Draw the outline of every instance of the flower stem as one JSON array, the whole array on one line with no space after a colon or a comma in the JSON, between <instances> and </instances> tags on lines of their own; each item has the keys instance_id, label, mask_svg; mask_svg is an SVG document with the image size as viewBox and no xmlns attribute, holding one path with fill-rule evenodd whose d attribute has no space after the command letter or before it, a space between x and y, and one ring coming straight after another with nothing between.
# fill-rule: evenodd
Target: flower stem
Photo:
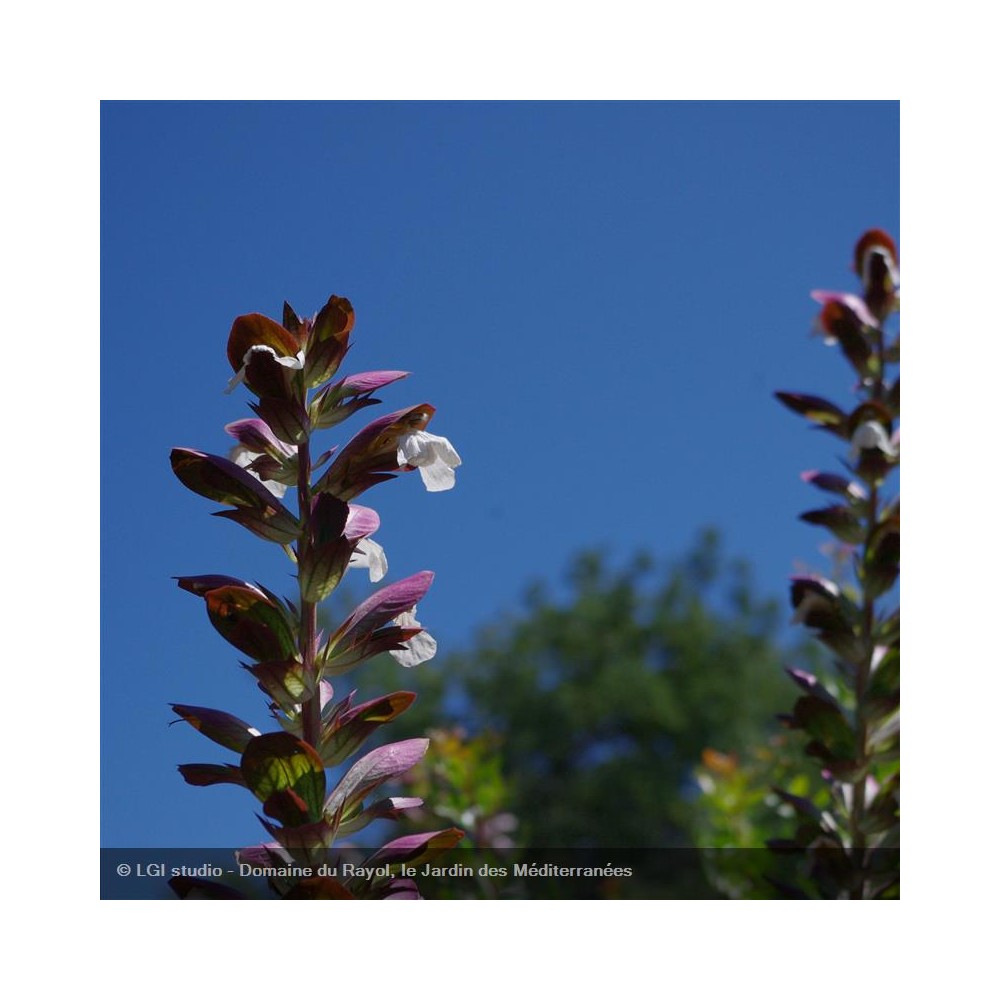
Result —
<instances>
[{"instance_id":1,"label":"flower stem","mask_svg":"<svg viewBox=\"0 0 1000 1000\"><path fill-rule=\"evenodd\" d=\"M866 809L867 784L871 769L868 744L869 733L866 695L875 656L875 633L876 615L875 598L869 594L864 575L864 553L861 560L862 636L863 655L856 667L854 682L856 742L855 758L860 767L858 775L852 783L851 809L848 821L851 847L855 867L862 875L852 889L851 897L861 899L868 898L868 881L863 874L867 867L866 837L863 828ZM871 384L870 398L875 402L881 402L885 395L885 343L884 332L880 324L877 331L877 369ZM870 483L867 513L867 534L869 538L880 520L879 484L877 480Z\"/></svg>"},{"instance_id":2,"label":"flower stem","mask_svg":"<svg viewBox=\"0 0 1000 1000\"><path fill-rule=\"evenodd\" d=\"M311 478L311 464L308 436L298 447L298 497L300 517L303 523L303 533L296 550L299 565L301 566L304 555L312 547L313 539ZM311 677L315 670L316 639L317 633L317 604L308 600L302 591L300 578L300 622L299 647L306 676ZM317 684L315 692L302 703L303 740L318 750L321 732L321 722L319 688Z\"/></svg>"}]
</instances>

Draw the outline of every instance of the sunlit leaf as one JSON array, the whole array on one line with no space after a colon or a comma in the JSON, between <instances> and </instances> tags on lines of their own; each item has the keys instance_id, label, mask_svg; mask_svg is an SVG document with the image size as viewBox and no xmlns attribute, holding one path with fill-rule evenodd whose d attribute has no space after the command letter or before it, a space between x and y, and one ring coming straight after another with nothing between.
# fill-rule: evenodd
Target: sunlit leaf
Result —
<instances>
[{"instance_id":1,"label":"sunlit leaf","mask_svg":"<svg viewBox=\"0 0 1000 1000\"><path fill-rule=\"evenodd\" d=\"M299 660L288 660L263 662L250 666L249 670L257 680L260 688L274 700L275 704L285 712L290 712L311 698L316 690L316 684L314 672L307 671L304 665Z\"/></svg>"},{"instance_id":2,"label":"sunlit leaf","mask_svg":"<svg viewBox=\"0 0 1000 1000\"><path fill-rule=\"evenodd\" d=\"M322 762L312 747L288 733L266 733L251 740L243 754L240 767L248 787L261 802L266 802L276 793L291 789L304 803L310 819L317 820L321 817L325 790L325 774Z\"/></svg>"}]
</instances>

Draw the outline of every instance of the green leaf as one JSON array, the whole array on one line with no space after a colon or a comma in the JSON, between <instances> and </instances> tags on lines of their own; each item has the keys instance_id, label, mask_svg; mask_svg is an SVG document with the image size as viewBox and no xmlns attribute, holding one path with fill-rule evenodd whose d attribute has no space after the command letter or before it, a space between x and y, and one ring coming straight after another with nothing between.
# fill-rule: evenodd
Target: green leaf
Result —
<instances>
[{"instance_id":1,"label":"green leaf","mask_svg":"<svg viewBox=\"0 0 1000 1000\"><path fill-rule=\"evenodd\" d=\"M299 660L291 660L263 662L248 667L249 672L257 679L259 687L272 698L276 705L285 712L289 713L312 697L316 689L316 677L308 671Z\"/></svg>"},{"instance_id":2,"label":"green leaf","mask_svg":"<svg viewBox=\"0 0 1000 1000\"><path fill-rule=\"evenodd\" d=\"M353 550L353 545L346 538L341 538L327 545L312 547L299 556L299 574L304 600L317 603L328 597L339 584L348 566Z\"/></svg>"},{"instance_id":3,"label":"green leaf","mask_svg":"<svg viewBox=\"0 0 1000 1000\"><path fill-rule=\"evenodd\" d=\"M265 803L277 793L291 790L304 804L308 818L316 822L321 818L325 789L325 774L322 762L314 749L306 743L288 733L266 733L251 740L243 754L240 767L248 787L260 801Z\"/></svg>"}]
</instances>

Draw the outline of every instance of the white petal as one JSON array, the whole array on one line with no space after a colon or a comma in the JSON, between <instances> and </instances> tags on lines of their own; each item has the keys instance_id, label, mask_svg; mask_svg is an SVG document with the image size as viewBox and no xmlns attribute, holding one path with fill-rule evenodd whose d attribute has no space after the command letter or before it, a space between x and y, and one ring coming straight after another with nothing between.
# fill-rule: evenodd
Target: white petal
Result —
<instances>
[{"instance_id":1,"label":"white petal","mask_svg":"<svg viewBox=\"0 0 1000 1000\"><path fill-rule=\"evenodd\" d=\"M425 440L430 436L422 430L401 435L398 442L397 460L400 465L408 465L419 466L425 458L426 451Z\"/></svg>"},{"instance_id":2,"label":"white petal","mask_svg":"<svg viewBox=\"0 0 1000 1000\"><path fill-rule=\"evenodd\" d=\"M288 368L301 371L304 367L304 352L300 351L295 357L279 357L275 355L276 361L281 365Z\"/></svg>"},{"instance_id":3,"label":"white petal","mask_svg":"<svg viewBox=\"0 0 1000 1000\"><path fill-rule=\"evenodd\" d=\"M425 487L432 492L447 490L453 488L455 484L454 468L461 464L461 460L457 452L447 439L424 431L416 431L401 436L398 443L397 460L400 465L408 465L419 468Z\"/></svg>"},{"instance_id":4,"label":"white petal","mask_svg":"<svg viewBox=\"0 0 1000 1000\"><path fill-rule=\"evenodd\" d=\"M239 369L229 381L224 391L225 394L231 394L237 386L245 381L245 365Z\"/></svg>"},{"instance_id":5,"label":"white petal","mask_svg":"<svg viewBox=\"0 0 1000 1000\"><path fill-rule=\"evenodd\" d=\"M426 632L422 632L407 642L403 650L389 650L389 654L402 666L410 668L433 658L436 653L437 647L436 640Z\"/></svg>"},{"instance_id":6,"label":"white petal","mask_svg":"<svg viewBox=\"0 0 1000 1000\"><path fill-rule=\"evenodd\" d=\"M357 544L349 562L349 567L359 568L364 567L369 568L370 582L377 582L385 576L388 568L387 561L383 547L369 538L363 538Z\"/></svg>"},{"instance_id":7,"label":"white petal","mask_svg":"<svg viewBox=\"0 0 1000 1000\"><path fill-rule=\"evenodd\" d=\"M444 462L453 468L461 465L461 458L448 439L443 437L431 435L433 439L432 446L437 459Z\"/></svg>"},{"instance_id":8,"label":"white petal","mask_svg":"<svg viewBox=\"0 0 1000 1000\"><path fill-rule=\"evenodd\" d=\"M389 654L403 666L409 668L433 658L436 653L437 647L436 640L425 630L406 642L403 650L390 650ZM421 628L413 612L404 612L395 619L396 624L404 628Z\"/></svg>"},{"instance_id":9,"label":"white petal","mask_svg":"<svg viewBox=\"0 0 1000 1000\"><path fill-rule=\"evenodd\" d=\"M275 350L269 346L265 345L253 345L246 352L243 359L244 367L249 364L251 358L254 353L268 353L281 365L293 369L300 369L304 368L304 352L300 351L295 357L285 356L278 356Z\"/></svg>"},{"instance_id":10,"label":"white petal","mask_svg":"<svg viewBox=\"0 0 1000 1000\"><path fill-rule=\"evenodd\" d=\"M457 479L452 468L442 462L436 462L429 465L420 465L419 470L423 483L429 492L445 491L453 488Z\"/></svg>"},{"instance_id":11,"label":"white petal","mask_svg":"<svg viewBox=\"0 0 1000 1000\"><path fill-rule=\"evenodd\" d=\"M875 421L868 421L859 425L851 439L851 456L856 459L862 449L876 449L891 457L896 453L882 424Z\"/></svg>"}]
</instances>

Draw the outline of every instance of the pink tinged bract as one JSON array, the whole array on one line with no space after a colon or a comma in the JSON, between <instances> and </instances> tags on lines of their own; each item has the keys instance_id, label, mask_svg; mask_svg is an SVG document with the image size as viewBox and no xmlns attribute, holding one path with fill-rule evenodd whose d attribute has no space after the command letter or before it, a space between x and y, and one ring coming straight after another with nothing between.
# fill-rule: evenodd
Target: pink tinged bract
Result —
<instances>
[{"instance_id":1,"label":"pink tinged bract","mask_svg":"<svg viewBox=\"0 0 1000 1000\"><path fill-rule=\"evenodd\" d=\"M371 791L385 782L406 772L425 756L430 741L425 738L418 738L387 745L371 751L355 763L343 777L324 804L323 809L325 815L336 814L350 808L352 804L359 802Z\"/></svg>"},{"instance_id":2,"label":"pink tinged bract","mask_svg":"<svg viewBox=\"0 0 1000 1000\"><path fill-rule=\"evenodd\" d=\"M464 832L453 827L445 830L408 835L391 841L380 848L368 859L368 865L379 865L399 863L412 863L427 859L452 848L464 837Z\"/></svg>"},{"instance_id":3,"label":"pink tinged bract","mask_svg":"<svg viewBox=\"0 0 1000 1000\"><path fill-rule=\"evenodd\" d=\"M377 629L406 612L411 612L427 593L434 578L433 571L423 571L379 590L356 608L331 638L331 645L348 647L368 636Z\"/></svg>"},{"instance_id":4,"label":"pink tinged bract","mask_svg":"<svg viewBox=\"0 0 1000 1000\"><path fill-rule=\"evenodd\" d=\"M384 371L365 372L346 377L337 387L342 395L358 395L372 392L398 380L408 377L411 373L403 371L384 370Z\"/></svg>"},{"instance_id":5,"label":"pink tinged bract","mask_svg":"<svg viewBox=\"0 0 1000 1000\"><path fill-rule=\"evenodd\" d=\"M228 423L223 429L249 451L259 454L266 454L279 461L286 459L296 453L295 448L279 440L273 433L270 427L262 419L248 418Z\"/></svg>"},{"instance_id":6,"label":"pink tinged bract","mask_svg":"<svg viewBox=\"0 0 1000 1000\"><path fill-rule=\"evenodd\" d=\"M377 582L385 576L388 570L387 561L383 547L368 537L377 530L380 524L379 515L371 508L351 504L344 530L344 537L355 546L348 565L351 568L368 568L371 582Z\"/></svg>"},{"instance_id":7,"label":"pink tinged bract","mask_svg":"<svg viewBox=\"0 0 1000 1000\"><path fill-rule=\"evenodd\" d=\"M852 311L859 321L867 326L878 327L878 322L863 299L855 294L821 290L815 290L810 293L813 299L824 306L832 302L840 305Z\"/></svg>"},{"instance_id":8,"label":"pink tinged bract","mask_svg":"<svg viewBox=\"0 0 1000 1000\"><path fill-rule=\"evenodd\" d=\"M380 527L380 519L378 513L371 508L362 505L348 504L348 514L343 534L351 541L355 541L373 534Z\"/></svg>"}]
</instances>

